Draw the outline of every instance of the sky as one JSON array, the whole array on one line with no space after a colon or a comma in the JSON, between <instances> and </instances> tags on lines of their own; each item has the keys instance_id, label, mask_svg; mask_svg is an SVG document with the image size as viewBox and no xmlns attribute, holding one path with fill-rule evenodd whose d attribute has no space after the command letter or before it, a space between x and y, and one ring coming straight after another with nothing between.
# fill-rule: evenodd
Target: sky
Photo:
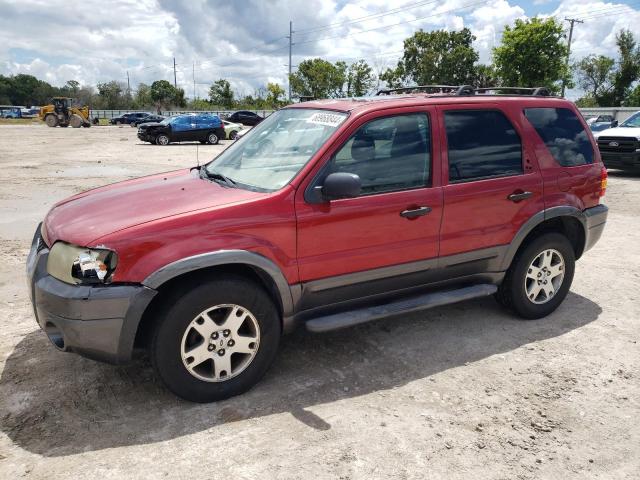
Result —
<instances>
[{"instance_id":1,"label":"sky","mask_svg":"<svg viewBox=\"0 0 640 480\"><path fill-rule=\"evenodd\" d=\"M127 83L127 72L133 90L141 82L149 83L159 79L174 80L173 60L175 56L177 84L191 97L206 97L210 84L218 78L227 78L238 95L250 94L268 82L275 82L287 89L289 21L293 22L293 66L307 58L321 57L333 61L343 60L349 62L363 58L378 72L395 65L402 54L403 41L417 30L458 29L468 27L476 37L474 46L479 52L481 62L490 62L492 48L499 44L504 26L520 18L551 16L582 19L584 23L575 25L571 56L572 62L592 53L616 57L615 33L622 28L630 29L640 41L640 0L611 1L599 0L402 0L395 2L376 0L347 1L325 0L228 0L122 0L116 1L0 0L0 74L28 73L59 86L72 79L86 85L113 80ZM580 94L577 90L568 92L569 99Z\"/></svg>"}]
</instances>

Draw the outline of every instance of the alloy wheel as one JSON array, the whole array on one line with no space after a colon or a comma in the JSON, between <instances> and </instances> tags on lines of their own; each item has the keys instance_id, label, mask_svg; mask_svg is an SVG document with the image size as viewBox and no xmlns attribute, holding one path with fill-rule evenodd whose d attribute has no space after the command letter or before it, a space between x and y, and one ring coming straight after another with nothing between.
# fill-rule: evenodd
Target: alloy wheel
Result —
<instances>
[{"instance_id":1,"label":"alloy wheel","mask_svg":"<svg viewBox=\"0 0 640 480\"><path fill-rule=\"evenodd\" d=\"M228 380L238 375L248 367L254 359L259 347L260 337L260 331L258 323L254 315L244 307L233 304L221 304L210 308L197 315L188 325L183 335L181 343L181 354L183 363L188 372L198 379L209 382L220 382Z\"/></svg>"},{"instance_id":2,"label":"alloy wheel","mask_svg":"<svg viewBox=\"0 0 640 480\"><path fill-rule=\"evenodd\" d=\"M555 296L562 285L564 279L565 265L564 259L561 253L554 249L546 249L540 253L534 258L529 267L524 281L524 285L527 298L534 304L543 304L548 302Z\"/></svg>"}]
</instances>

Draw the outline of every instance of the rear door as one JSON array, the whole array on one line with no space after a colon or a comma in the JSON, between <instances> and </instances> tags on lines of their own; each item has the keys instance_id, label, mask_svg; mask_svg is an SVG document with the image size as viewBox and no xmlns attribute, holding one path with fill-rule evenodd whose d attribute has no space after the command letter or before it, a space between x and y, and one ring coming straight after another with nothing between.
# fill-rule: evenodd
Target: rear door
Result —
<instances>
[{"instance_id":1,"label":"rear door","mask_svg":"<svg viewBox=\"0 0 640 480\"><path fill-rule=\"evenodd\" d=\"M422 106L420 110L389 110L368 115L356 122L343 136L342 142L326 156L322 170L315 175L313 181L299 188L296 195L296 210L298 225L298 262L301 281L305 284L301 308L308 308L419 285L423 274L434 267L437 261L442 203L441 187L432 181L439 176L439 148L433 137L432 120L436 110ZM329 174L334 172L356 173L362 181L362 191L359 197L312 203L304 197Z\"/></svg>"},{"instance_id":2,"label":"rear door","mask_svg":"<svg viewBox=\"0 0 640 480\"><path fill-rule=\"evenodd\" d=\"M465 264L465 273L472 274L494 269L518 230L531 216L544 209L543 193L541 176L520 128L516 111L510 111L496 104L455 105L439 107L443 148L443 187L444 205L441 235L441 267Z\"/></svg>"},{"instance_id":3,"label":"rear door","mask_svg":"<svg viewBox=\"0 0 640 480\"><path fill-rule=\"evenodd\" d=\"M600 201L601 173L602 165L598 158L595 142L581 116L566 104L553 106L541 104L538 106L528 106L522 110L526 119L524 123L525 129L529 124L530 133L526 134L533 142L537 159L540 166L545 189L545 208L570 205L580 210L597 205Z\"/></svg>"}]
</instances>

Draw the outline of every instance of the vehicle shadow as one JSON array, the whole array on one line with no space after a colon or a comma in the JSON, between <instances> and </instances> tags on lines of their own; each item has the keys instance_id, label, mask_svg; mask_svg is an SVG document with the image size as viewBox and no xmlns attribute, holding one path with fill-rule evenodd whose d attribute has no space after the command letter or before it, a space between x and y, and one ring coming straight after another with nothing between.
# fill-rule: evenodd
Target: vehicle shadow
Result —
<instances>
[{"instance_id":1,"label":"vehicle shadow","mask_svg":"<svg viewBox=\"0 0 640 480\"><path fill-rule=\"evenodd\" d=\"M0 429L17 445L31 452L52 457L121 446L155 443L218 427L223 424L285 412L314 429L328 430L332 425L306 408L389 389L501 353L508 352L530 343L559 336L597 320L601 310L598 304L571 292L561 307L549 317L536 321L520 321L502 310L490 297L401 317L391 318L328 334L315 334L299 331L283 339L277 360L262 382L246 394L216 404L195 404L180 400L164 389L155 379L147 360L139 359L129 366L113 367L55 351L41 332L35 331L27 335L15 348L7 360L0 379Z\"/></svg>"}]
</instances>

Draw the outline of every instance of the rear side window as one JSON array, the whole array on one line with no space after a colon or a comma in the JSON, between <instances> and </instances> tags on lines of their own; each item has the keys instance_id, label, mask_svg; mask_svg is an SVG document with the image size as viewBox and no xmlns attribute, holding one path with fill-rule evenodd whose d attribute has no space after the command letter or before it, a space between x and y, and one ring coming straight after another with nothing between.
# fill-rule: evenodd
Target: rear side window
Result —
<instances>
[{"instance_id":1,"label":"rear side window","mask_svg":"<svg viewBox=\"0 0 640 480\"><path fill-rule=\"evenodd\" d=\"M502 112L491 110L457 110L445 112L445 121L447 137L449 169L449 179L450 183L456 183L494 177L517 175L523 173L521 140L511 123Z\"/></svg>"},{"instance_id":2,"label":"rear side window","mask_svg":"<svg viewBox=\"0 0 640 480\"><path fill-rule=\"evenodd\" d=\"M524 110L525 116L535 129L556 161L563 166L575 166L593 163L594 152L587 133L578 118L572 110L564 108L529 108Z\"/></svg>"}]
</instances>

